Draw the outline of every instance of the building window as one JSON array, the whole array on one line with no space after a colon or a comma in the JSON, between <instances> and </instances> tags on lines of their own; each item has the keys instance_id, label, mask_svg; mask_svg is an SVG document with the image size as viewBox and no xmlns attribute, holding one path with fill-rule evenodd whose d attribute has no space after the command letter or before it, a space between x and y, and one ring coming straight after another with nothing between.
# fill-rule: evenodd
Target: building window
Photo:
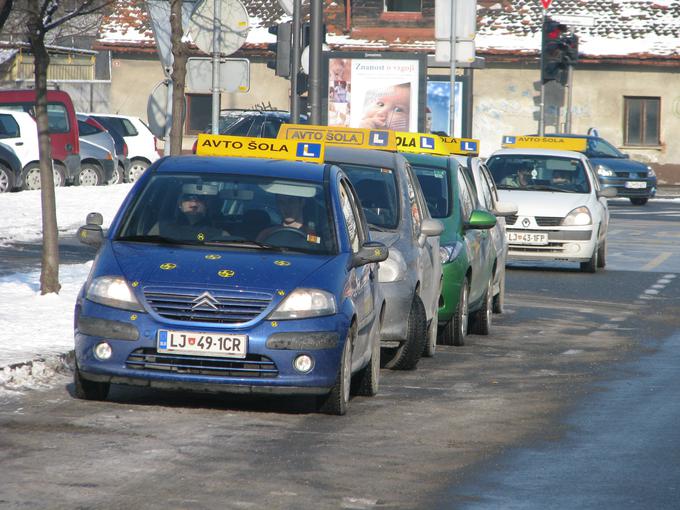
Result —
<instances>
[{"instance_id":1,"label":"building window","mask_svg":"<svg viewBox=\"0 0 680 510\"><path fill-rule=\"evenodd\" d=\"M212 119L212 94L186 94L187 107L186 124L185 129L187 134L196 134L209 132Z\"/></svg>"},{"instance_id":2,"label":"building window","mask_svg":"<svg viewBox=\"0 0 680 510\"><path fill-rule=\"evenodd\" d=\"M421 12L422 7L421 0L385 0L384 7L384 12Z\"/></svg>"},{"instance_id":3,"label":"building window","mask_svg":"<svg viewBox=\"0 0 680 510\"><path fill-rule=\"evenodd\" d=\"M625 109L624 142L625 145L641 146L660 146L660 98L650 97L625 97Z\"/></svg>"}]
</instances>

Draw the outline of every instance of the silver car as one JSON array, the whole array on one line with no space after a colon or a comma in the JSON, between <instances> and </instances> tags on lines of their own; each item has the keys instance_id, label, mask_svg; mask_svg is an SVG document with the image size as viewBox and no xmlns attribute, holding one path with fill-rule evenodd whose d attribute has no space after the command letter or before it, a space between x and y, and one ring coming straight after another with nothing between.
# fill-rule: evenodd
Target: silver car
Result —
<instances>
[{"instance_id":1,"label":"silver car","mask_svg":"<svg viewBox=\"0 0 680 510\"><path fill-rule=\"evenodd\" d=\"M327 147L325 159L341 167L349 177L361 202L372 238L389 246L389 258L380 264L378 276L386 301L382 316L381 338L383 350L381 358L383 367L397 369L414 369L423 355L430 356L434 354L437 336L437 318L441 281L441 267L439 251L439 236L444 228L440 221L431 218L421 191L420 185L407 160L400 154L388 151Z\"/></svg>"},{"instance_id":2,"label":"silver car","mask_svg":"<svg viewBox=\"0 0 680 510\"><path fill-rule=\"evenodd\" d=\"M96 144L84 139L80 139L80 148L81 168L77 178L77 184L83 186L90 186L103 185L109 183L113 178L116 163L110 151Z\"/></svg>"},{"instance_id":3,"label":"silver car","mask_svg":"<svg viewBox=\"0 0 680 510\"><path fill-rule=\"evenodd\" d=\"M119 175L119 167L122 156L117 154L116 145L115 141L108 131L107 131L97 122L87 114L77 113L76 115L78 122L79 134L79 138L81 142L85 141L104 149L111 153L113 160L113 172L106 172L110 177L104 181L108 184L113 184L122 182L122 175ZM93 168L88 168L85 173L93 174ZM81 165L83 159L81 156Z\"/></svg>"},{"instance_id":4,"label":"silver car","mask_svg":"<svg viewBox=\"0 0 680 510\"><path fill-rule=\"evenodd\" d=\"M494 264L493 285L493 313L502 313L505 299L505 269L508 251L508 244L505 231L506 227L505 217L517 214L517 204L500 201L495 183L487 167L479 157L454 155L453 157L460 163L474 184L477 202L479 207L497 216L496 226L489 231L492 239L492 252L493 260L487 262Z\"/></svg>"}]
</instances>

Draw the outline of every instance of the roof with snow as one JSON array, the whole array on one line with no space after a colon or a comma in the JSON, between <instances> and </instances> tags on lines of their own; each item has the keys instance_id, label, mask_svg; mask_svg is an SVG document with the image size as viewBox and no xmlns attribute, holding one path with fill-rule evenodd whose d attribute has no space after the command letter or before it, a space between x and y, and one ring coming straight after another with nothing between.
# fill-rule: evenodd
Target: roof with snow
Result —
<instances>
[{"instance_id":1,"label":"roof with snow","mask_svg":"<svg viewBox=\"0 0 680 510\"><path fill-rule=\"evenodd\" d=\"M579 51L581 55L596 60L613 58L671 60L680 60L680 2L676 0L554 0L547 11L548 15L569 25L580 38ZM543 9L539 0L506 0L498 1L478 0L477 14L478 26L475 40L478 56L535 57L540 50ZM119 0L112 14L103 21L98 40L98 48L155 48L154 40L147 13L127 0ZM393 38L356 38L332 22L344 8L332 0L326 0L328 32L326 42L334 49L378 51L415 51L434 52L433 32L427 37ZM267 27L289 18L283 11L276 0L242 0L250 15L250 30L243 50L265 49L267 43L275 42L275 37L267 32ZM363 0L352 0L352 11L360 9Z\"/></svg>"}]
</instances>

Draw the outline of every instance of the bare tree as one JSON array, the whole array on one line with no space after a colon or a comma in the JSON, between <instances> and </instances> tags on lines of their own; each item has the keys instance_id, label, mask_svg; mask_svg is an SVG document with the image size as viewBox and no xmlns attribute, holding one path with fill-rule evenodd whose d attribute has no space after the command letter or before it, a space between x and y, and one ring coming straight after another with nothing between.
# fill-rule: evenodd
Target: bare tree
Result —
<instances>
[{"instance_id":1,"label":"bare tree","mask_svg":"<svg viewBox=\"0 0 680 510\"><path fill-rule=\"evenodd\" d=\"M188 44L182 41L183 36L182 19L182 8L183 0L171 0L170 27L171 25L171 43L173 58L173 62L171 78L173 83L172 104L172 122L170 134L170 155L177 155L181 154L182 148L183 116L185 101L185 90L186 72L188 53Z\"/></svg>"},{"instance_id":2,"label":"bare tree","mask_svg":"<svg viewBox=\"0 0 680 510\"><path fill-rule=\"evenodd\" d=\"M42 263L40 281L41 293L58 293L61 286L59 282L59 261L58 234L56 218L56 205L47 112L47 72L50 59L45 39L48 32L62 26L77 17L92 14L111 4L113 0L83 0L75 7L76 2L70 2L70 10L63 9L66 0L23 0L19 9L24 9L29 43L35 59L36 119L39 142L43 240Z\"/></svg>"},{"instance_id":3,"label":"bare tree","mask_svg":"<svg viewBox=\"0 0 680 510\"><path fill-rule=\"evenodd\" d=\"M13 5L13 0L0 0L0 28L1 30L8 18Z\"/></svg>"}]
</instances>

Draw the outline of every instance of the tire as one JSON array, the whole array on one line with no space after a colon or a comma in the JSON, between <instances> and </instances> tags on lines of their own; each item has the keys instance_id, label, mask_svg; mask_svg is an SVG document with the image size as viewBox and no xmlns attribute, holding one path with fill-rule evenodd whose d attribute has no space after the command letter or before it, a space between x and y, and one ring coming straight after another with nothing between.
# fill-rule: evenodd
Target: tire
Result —
<instances>
[{"instance_id":1,"label":"tire","mask_svg":"<svg viewBox=\"0 0 680 510\"><path fill-rule=\"evenodd\" d=\"M504 313L505 293L505 271L503 271L503 274L500 280L499 285L499 293L493 296L493 308L492 306L493 313L500 314Z\"/></svg>"},{"instance_id":2,"label":"tire","mask_svg":"<svg viewBox=\"0 0 680 510\"><path fill-rule=\"evenodd\" d=\"M131 183L136 182L141 176L144 172L149 166L147 162L142 160L136 159L137 160L132 160L130 166L127 171L126 176L126 182Z\"/></svg>"},{"instance_id":3,"label":"tire","mask_svg":"<svg viewBox=\"0 0 680 510\"><path fill-rule=\"evenodd\" d=\"M14 186L14 176L12 172L8 167L3 164L0 164L0 193L8 192L12 190Z\"/></svg>"},{"instance_id":4,"label":"tire","mask_svg":"<svg viewBox=\"0 0 680 510\"><path fill-rule=\"evenodd\" d=\"M598 257L600 249L598 245L594 250L590 260L580 263L580 270L587 273L595 273L599 265Z\"/></svg>"},{"instance_id":5,"label":"tire","mask_svg":"<svg viewBox=\"0 0 680 510\"><path fill-rule=\"evenodd\" d=\"M427 341L427 324L426 313L423 302L419 296L415 295L413 300L407 321L407 336L404 342L397 348L392 350L391 354L385 364L385 367L394 370L411 370L415 369L421 357Z\"/></svg>"},{"instance_id":6,"label":"tire","mask_svg":"<svg viewBox=\"0 0 680 510\"><path fill-rule=\"evenodd\" d=\"M641 206L645 205L648 201L648 198L630 198L632 205Z\"/></svg>"},{"instance_id":7,"label":"tire","mask_svg":"<svg viewBox=\"0 0 680 510\"><path fill-rule=\"evenodd\" d=\"M429 328L428 326L427 340L422 355L423 357L427 357L429 358L434 357L436 350L438 330L438 325L437 314L435 313L430 321Z\"/></svg>"},{"instance_id":8,"label":"tire","mask_svg":"<svg viewBox=\"0 0 680 510\"><path fill-rule=\"evenodd\" d=\"M598 251L597 269L598 268L605 268L606 264L607 243L605 239L600 246L599 244Z\"/></svg>"},{"instance_id":9,"label":"tire","mask_svg":"<svg viewBox=\"0 0 680 510\"><path fill-rule=\"evenodd\" d=\"M22 190L37 190L41 188L40 167L38 163L31 163L24 168L21 174ZM54 185L56 187L60 187L65 185L65 178L66 180L64 169L59 165L55 164L53 165Z\"/></svg>"},{"instance_id":10,"label":"tire","mask_svg":"<svg viewBox=\"0 0 680 510\"><path fill-rule=\"evenodd\" d=\"M455 313L452 319L447 323L439 337L439 344L444 345L463 346L468 332L469 306L469 286L468 279L466 276L461 284L459 300Z\"/></svg>"},{"instance_id":11,"label":"tire","mask_svg":"<svg viewBox=\"0 0 680 510\"><path fill-rule=\"evenodd\" d=\"M75 396L80 399L101 401L107 398L110 388L110 383L90 381L82 378L76 362L76 366L74 372L74 376Z\"/></svg>"},{"instance_id":12,"label":"tire","mask_svg":"<svg viewBox=\"0 0 680 510\"><path fill-rule=\"evenodd\" d=\"M488 335L491 330L493 311L493 277L491 277L488 283L487 288L483 297L483 303L480 309L473 313L470 318L471 322L471 332L475 334L484 335Z\"/></svg>"},{"instance_id":13,"label":"tire","mask_svg":"<svg viewBox=\"0 0 680 510\"><path fill-rule=\"evenodd\" d=\"M380 368L380 356L381 352L380 329L372 340L371 351L371 358L368 364L356 374L352 382L352 394L362 396L375 396L379 390ZM355 323L352 327L356 329Z\"/></svg>"},{"instance_id":14,"label":"tire","mask_svg":"<svg viewBox=\"0 0 680 510\"><path fill-rule=\"evenodd\" d=\"M118 165L114 168L113 173L111 179L106 183L109 185L119 184L123 182L124 178L124 168L120 165Z\"/></svg>"},{"instance_id":15,"label":"tire","mask_svg":"<svg viewBox=\"0 0 680 510\"><path fill-rule=\"evenodd\" d=\"M353 337L356 335L356 327L354 324L350 329L342 352L335 383L328 395L321 397L320 402L319 411L326 414L339 415L343 415L346 413L349 403L351 384L351 358Z\"/></svg>"},{"instance_id":16,"label":"tire","mask_svg":"<svg viewBox=\"0 0 680 510\"><path fill-rule=\"evenodd\" d=\"M101 168L92 163L81 163L81 169L78 175L76 184L80 186L96 186L104 184L103 176Z\"/></svg>"}]
</instances>

